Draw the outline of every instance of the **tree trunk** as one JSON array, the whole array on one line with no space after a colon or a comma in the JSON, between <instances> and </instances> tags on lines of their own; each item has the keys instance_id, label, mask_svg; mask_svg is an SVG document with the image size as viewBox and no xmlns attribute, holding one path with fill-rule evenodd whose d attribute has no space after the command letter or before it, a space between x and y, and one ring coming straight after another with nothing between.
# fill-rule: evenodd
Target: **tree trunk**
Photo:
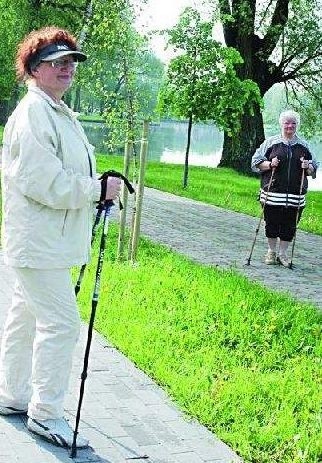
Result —
<instances>
[{"instance_id":1,"label":"tree trunk","mask_svg":"<svg viewBox=\"0 0 322 463\"><path fill-rule=\"evenodd\" d=\"M105 107L105 101L104 99L100 99L99 102L99 115L102 116L103 116Z\"/></svg>"},{"instance_id":2,"label":"tree trunk","mask_svg":"<svg viewBox=\"0 0 322 463\"><path fill-rule=\"evenodd\" d=\"M9 114L8 100L0 100L0 125L5 125L5 124L7 121Z\"/></svg>"},{"instance_id":3,"label":"tree trunk","mask_svg":"<svg viewBox=\"0 0 322 463\"><path fill-rule=\"evenodd\" d=\"M269 58L280 38L281 33L288 19L288 6L289 0L280 0L276 2L274 13L264 38L259 38L255 32L256 0L235 0L231 2L227 0L219 0L220 10L223 20L223 27L226 45L234 48L240 52L244 62L236 67L237 76L241 79L250 79L257 83L262 98L274 83L283 82L283 69L272 62ZM256 149L264 139L264 132L263 121L259 106L254 107L254 115L246 114L241 115L241 123L239 132L231 138L225 132L223 151L220 166L231 167L243 173L250 173L250 160ZM233 21L225 21L225 15L232 15Z\"/></svg>"},{"instance_id":4,"label":"tree trunk","mask_svg":"<svg viewBox=\"0 0 322 463\"><path fill-rule=\"evenodd\" d=\"M222 167L229 167L243 173L250 173L250 166L251 158L257 147L264 141L264 131L262 115L259 106L256 106L255 112L253 116L247 115L241 115L241 128L239 132L230 138L226 132L224 134L224 140L222 156L219 166Z\"/></svg>"},{"instance_id":5,"label":"tree trunk","mask_svg":"<svg viewBox=\"0 0 322 463\"><path fill-rule=\"evenodd\" d=\"M76 112L80 112L81 110L81 90L79 85L77 85L75 89L75 93L74 102L73 110Z\"/></svg>"},{"instance_id":6,"label":"tree trunk","mask_svg":"<svg viewBox=\"0 0 322 463\"><path fill-rule=\"evenodd\" d=\"M194 115L190 114L188 123L187 142L185 157L184 171L183 182L183 188L186 188L188 184L189 163L189 155L191 139L192 124L193 120L193 116Z\"/></svg>"},{"instance_id":7,"label":"tree trunk","mask_svg":"<svg viewBox=\"0 0 322 463\"><path fill-rule=\"evenodd\" d=\"M8 119L8 118L14 109L17 104L19 97L19 89L17 85L15 85L12 91L12 95L11 95L10 99L4 100L0 100L0 125L5 125Z\"/></svg>"}]
</instances>

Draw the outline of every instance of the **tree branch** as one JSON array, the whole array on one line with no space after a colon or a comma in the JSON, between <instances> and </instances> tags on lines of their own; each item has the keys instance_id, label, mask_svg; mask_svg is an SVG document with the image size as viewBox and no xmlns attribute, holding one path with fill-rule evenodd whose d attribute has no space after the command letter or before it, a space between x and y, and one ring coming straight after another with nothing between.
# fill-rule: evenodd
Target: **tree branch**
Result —
<instances>
[{"instance_id":1,"label":"tree branch","mask_svg":"<svg viewBox=\"0 0 322 463\"><path fill-rule=\"evenodd\" d=\"M261 41L260 53L261 53L264 59L268 59L271 54L276 46L281 35L287 23L289 10L288 8L289 4L289 0L277 0L274 12L272 18L270 26L269 26L265 36Z\"/></svg>"},{"instance_id":2,"label":"tree branch","mask_svg":"<svg viewBox=\"0 0 322 463\"><path fill-rule=\"evenodd\" d=\"M320 53L318 49L314 55L307 56L303 61L297 63L297 64L293 69L288 72L284 72L284 76L287 77L287 80L294 78L298 75L298 71L302 70L302 68L310 62L317 58L321 56L321 53ZM315 72L310 69L306 72L305 72L300 75L312 75L316 74L317 70Z\"/></svg>"},{"instance_id":3,"label":"tree branch","mask_svg":"<svg viewBox=\"0 0 322 463\"><path fill-rule=\"evenodd\" d=\"M265 9L265 11L260 20L258 26L258 30L261 27L265 20L268 14L269 10L269 9L273 3L274 0L269 0L269 2Z\"/></svg>"},{"instance_id":4,"label":"tree branch","mask_svg":"<svg viewBox=\"0 0 322 463\"><path fill-rule=\"evenodd\" d=\"M228 0L219 0L220 17L222 22L225 41L228 47L234 47L236 44L237 29L232 16L232 11Z\"/></svg>"},{"instance_id":5,"label":"tree branch","mask_svg":"<svg viewBox=\"0 0 322 463\"><path fill-rule=\"evenodd\" d=\"M310 85L305 84L305 82L298 80L295 79L294 82L300 87L305 90L306 93L312 97L315 102L318 106L321 111L322 108L322 99L320 94ZM294 99L296 100L299 105L299 106L303 108L304 106L303 98L299 95L298 94L298 90L292 82L288 82L286 86L286 90L288 93L288 86L290 87L293 94Z\"/></svg>"}]
</instances>

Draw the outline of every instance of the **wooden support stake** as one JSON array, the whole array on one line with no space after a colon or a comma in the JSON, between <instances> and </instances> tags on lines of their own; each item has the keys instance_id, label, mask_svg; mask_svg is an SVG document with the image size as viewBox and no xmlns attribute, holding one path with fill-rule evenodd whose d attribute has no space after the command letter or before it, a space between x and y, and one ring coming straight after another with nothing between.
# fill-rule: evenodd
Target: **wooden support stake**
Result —
<instances>
[{"instance_id":1,"label":"wooden support stake","mask_svg":"<svg viewBox=\"0 0 322 463\"><path fill-rule=\"evenodd\" d=\"M139 238L140 230L141 216L143 200L144 190L144 184L145 172L148 149L148 141L149 123L146 119L143 123L143 131L141 141L139 168L138 184L135 205L133 209L134 218L133 225L130 242L131 244L131 249L129 259L133 263L135 263Z\"/></svg>"},{"instance_id":2,"label":"wooden support stake","mask_svg":"<svg viewBox=\"0 0 322 463\"><path fill-rule=\"evenodd\" d=\"M118 241L117 256L117 260L124 260L125 231L126 225L126 216L128 197L128 190L123 183L121 193L121 200L123 208L120 212L119 232ZM128 139L125 145L124 158L123 173L126 178L129 178L130 161L132 157L133 151L133 141Z\"/></svg>"}]
</instances>

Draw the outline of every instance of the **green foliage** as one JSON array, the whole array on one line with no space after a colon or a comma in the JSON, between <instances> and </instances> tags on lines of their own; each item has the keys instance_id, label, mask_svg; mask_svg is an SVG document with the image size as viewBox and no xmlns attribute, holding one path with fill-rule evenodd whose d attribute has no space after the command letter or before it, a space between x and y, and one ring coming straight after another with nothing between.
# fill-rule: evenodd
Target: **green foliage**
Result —
<instances>
[{"instance_id":1,"label":"green foliage","mask_svg":"<svg viewBox=\"0 0 322 463\"><path fill-rule=\"evenodd\" d=\"M264 98L264 112L263 110L264 125L269 127L269 134L276 133L280 131L278 120L280 112L283 110L292 108L300 113L301 119L300 130L302 135L309 139L318 136L321 140L322 130L322 87L317 85L316 87L309 92L301 90L294 92L286 91L285 86L280 84L271 88L266 94Z\"/></svg>"},{"instance_id":2,"label":"green foliage","mask_svg":"<svg viewBox=\"0 0 322 463\"><path fill-rule=\"evenodd\" d=\"M11 97L15 83L15 59L16 47L19 40L25 33L28 29L27 0L0 0L0 33L1 37L0 46L0 65L1 69L0 80L0 90L1 100L6 100Z\"/></svg>"},{"instance_id":3,"label":"green foliage","mask_svg":"<svg viewBox=\"0 0 322 463\"><path fill-rule=\"evenodd\" d=\"M237 67L238 77L250 79L258 84L262 97L274 84L282 83L298 95L298 104L302 98L301 90L309 93L319 95L316 91L321 85L322 55L321 12L321 0L291 0L254 2L253 0L237 0L232 2L228 0L208 0L214 12L219 9L226 45L236 48L240 53L244 62ZM255 117L242 116L241 129L235 136L233 143L226 133L221 165L235 168L241 171L245 171L255 150L263 140L264 131L260 109L255 107ZM316 127L320 130L320 118L316 117ZM291 100L288 105L295 106Z\"/></svg>"},{"instance_id":4,"label":"green foliage","mask_svg":"<svg viewBox=\"0 0 322 463\"><path fill-rule=\"evenodd\" d=\"M307 137L311 137L322 132L322 98L321 83L322 57L321 48L322 46L320 12L321 6L319 1L313 0L309 0L303 1L293 0L290 4L289 16L288 21L279 44L282 48L283 52L282 62L286 62L285 73L289 78L285 80L285 85L281 93L282 101L284 101L282 109L291 108L298 111L301 115L301 132ZM273 56L276 60L281 59L280 54L280 48L277 48Z\"/></svg>"},{"instance_id":5,"label":"green foliage","mask_svg":"<svg viewBox=\"0 0 322 463\"><path fill-rule=\"evenodd\" d=\"M84 21L85 11L89 0L25 0L28 5L29 25L29 30L36 29L50 25L55 25L66 29L78 36L81 30Z\"/></svg>"},{"instance_id":6,"label":"green foliage","mask_svg":"<svg viewBox=\"0 0 322 463\"><path fill-rule=\"evenodd\" d=\"M109 234L109 260L104 267L101 282L101 297L97 313L96 326L98 330L160 384L167 389L184 410L204 424L239 453L246 463L318 463L322 457L321 426L322 379L321 362L321 316L312 305L298 302L284 294L265 289L234 272L198 265L166 249L142 239L138 257L139 265L135 267L112 262L117 239L116 231L113 226ZM88 318L94 274L93 264L85 279L80 301L83 316ZM98 258L95 250L94 261Z\"/></svg>"},{"instance_id":7,"label":"green foliage","mask_svg":"<svg viewBox=\"0 0 322 463\"><path fill-rule=\"evenodd\" d=\"M100 110L109 128L109 148L119 145L123 145L126 137L137 138L137 122L151 117L153 113L160 80L163 70L162 63L147 50L145 40L133 29L134 13L130 3L126 0L110 0L107 5L104 0L96 0L92 16L88 24L86 49L91 59L80 74L80 82L88 93L102 102Z\"/></svg>"},{"instance_id":8,"label":"green foliage","mask_svg":"<svg viewBox=\"0 0 322 463\"><path fill-rule=\"evenodd\" d=\"M234 48L227 48L212 38L213 23L209 21L202 21L199 13L191 8L187 8L181 16L179 22L176 27L168 32L170 44L181 53L171 61L167 73L166 79L160 92L158 108L161 114L167 114L187 118L191 113L195 121L214 120L217 126L228 131L230 135L239 130L240 116L241 111L252 113L253 104L261 101L257 85L250 80L241 80L236 76L235 66L243 62L239 53Z\"/></svg>"},{"instance_id":9,"label":"green foliage","mask_svg":"<svg viewBox=\"0 0 322 463\"><path fill-rule=\"evenodd\" d=\"M303 92L291 93L289 100L292 107L296 110L300 112L301 116L301 131L306 137L310 138L314 136L319 136L321 140L322 130L322 85L316 87L309 92Z\"/></svg>"},{"instance_id":10,"label":"green foliage","mask_svg":"<svg viewBox=\"0 0 322 463\"><path fill-rule=\"evenodd\" d=\"M132 26L134 17L132 8L127 0L92 0L92 11L88 10L89 0L68 1L64 0L41 0L37 1L27 0L0 0L0 28L3 28L2 35L3 39L0 48L0 63L4 70L0 78L1 98L11 98L15 84L14 61L16 45L26 33L33 29L52 24L66 28L85 41L83 45L90 56L89 60L80 67L77 73L75 86L76 90L75 100L81 86L89 96L99 99L99 112L104 114L110 129L110 138L117 143L124 142L125 134L134 130L135 119L149 118L153 114L163 68L161 62L146 50L146 44ZM66 96L70 98L75 94L73 90Z\"/></svg>"}]
</instances>

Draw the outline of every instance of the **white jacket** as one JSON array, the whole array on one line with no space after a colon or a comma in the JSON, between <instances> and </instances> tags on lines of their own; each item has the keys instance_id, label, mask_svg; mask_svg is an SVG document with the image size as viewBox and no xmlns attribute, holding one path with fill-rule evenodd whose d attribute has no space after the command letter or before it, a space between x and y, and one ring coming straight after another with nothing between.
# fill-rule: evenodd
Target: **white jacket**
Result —
<instances>
[{"instance_id":1,"label":"white jacket","mask_svg":"<svg viewBox=\"0 0 322 463\"><path fill-rule=\"evenodd\" d=\"M93 203L99 200L101 191L100 181L96 179L94 149L89 143L80 124L76 119L73 112L63 103L57 105L46 93L32 85L26 95L20 102L6 124L4 133L2 159L2 190L3 198L2 243L4 250L4 257L7 264L17 267L44 268L68 268L75 265L81 265L89 260L93 207Z\"/></svg>"}]
</instances>

